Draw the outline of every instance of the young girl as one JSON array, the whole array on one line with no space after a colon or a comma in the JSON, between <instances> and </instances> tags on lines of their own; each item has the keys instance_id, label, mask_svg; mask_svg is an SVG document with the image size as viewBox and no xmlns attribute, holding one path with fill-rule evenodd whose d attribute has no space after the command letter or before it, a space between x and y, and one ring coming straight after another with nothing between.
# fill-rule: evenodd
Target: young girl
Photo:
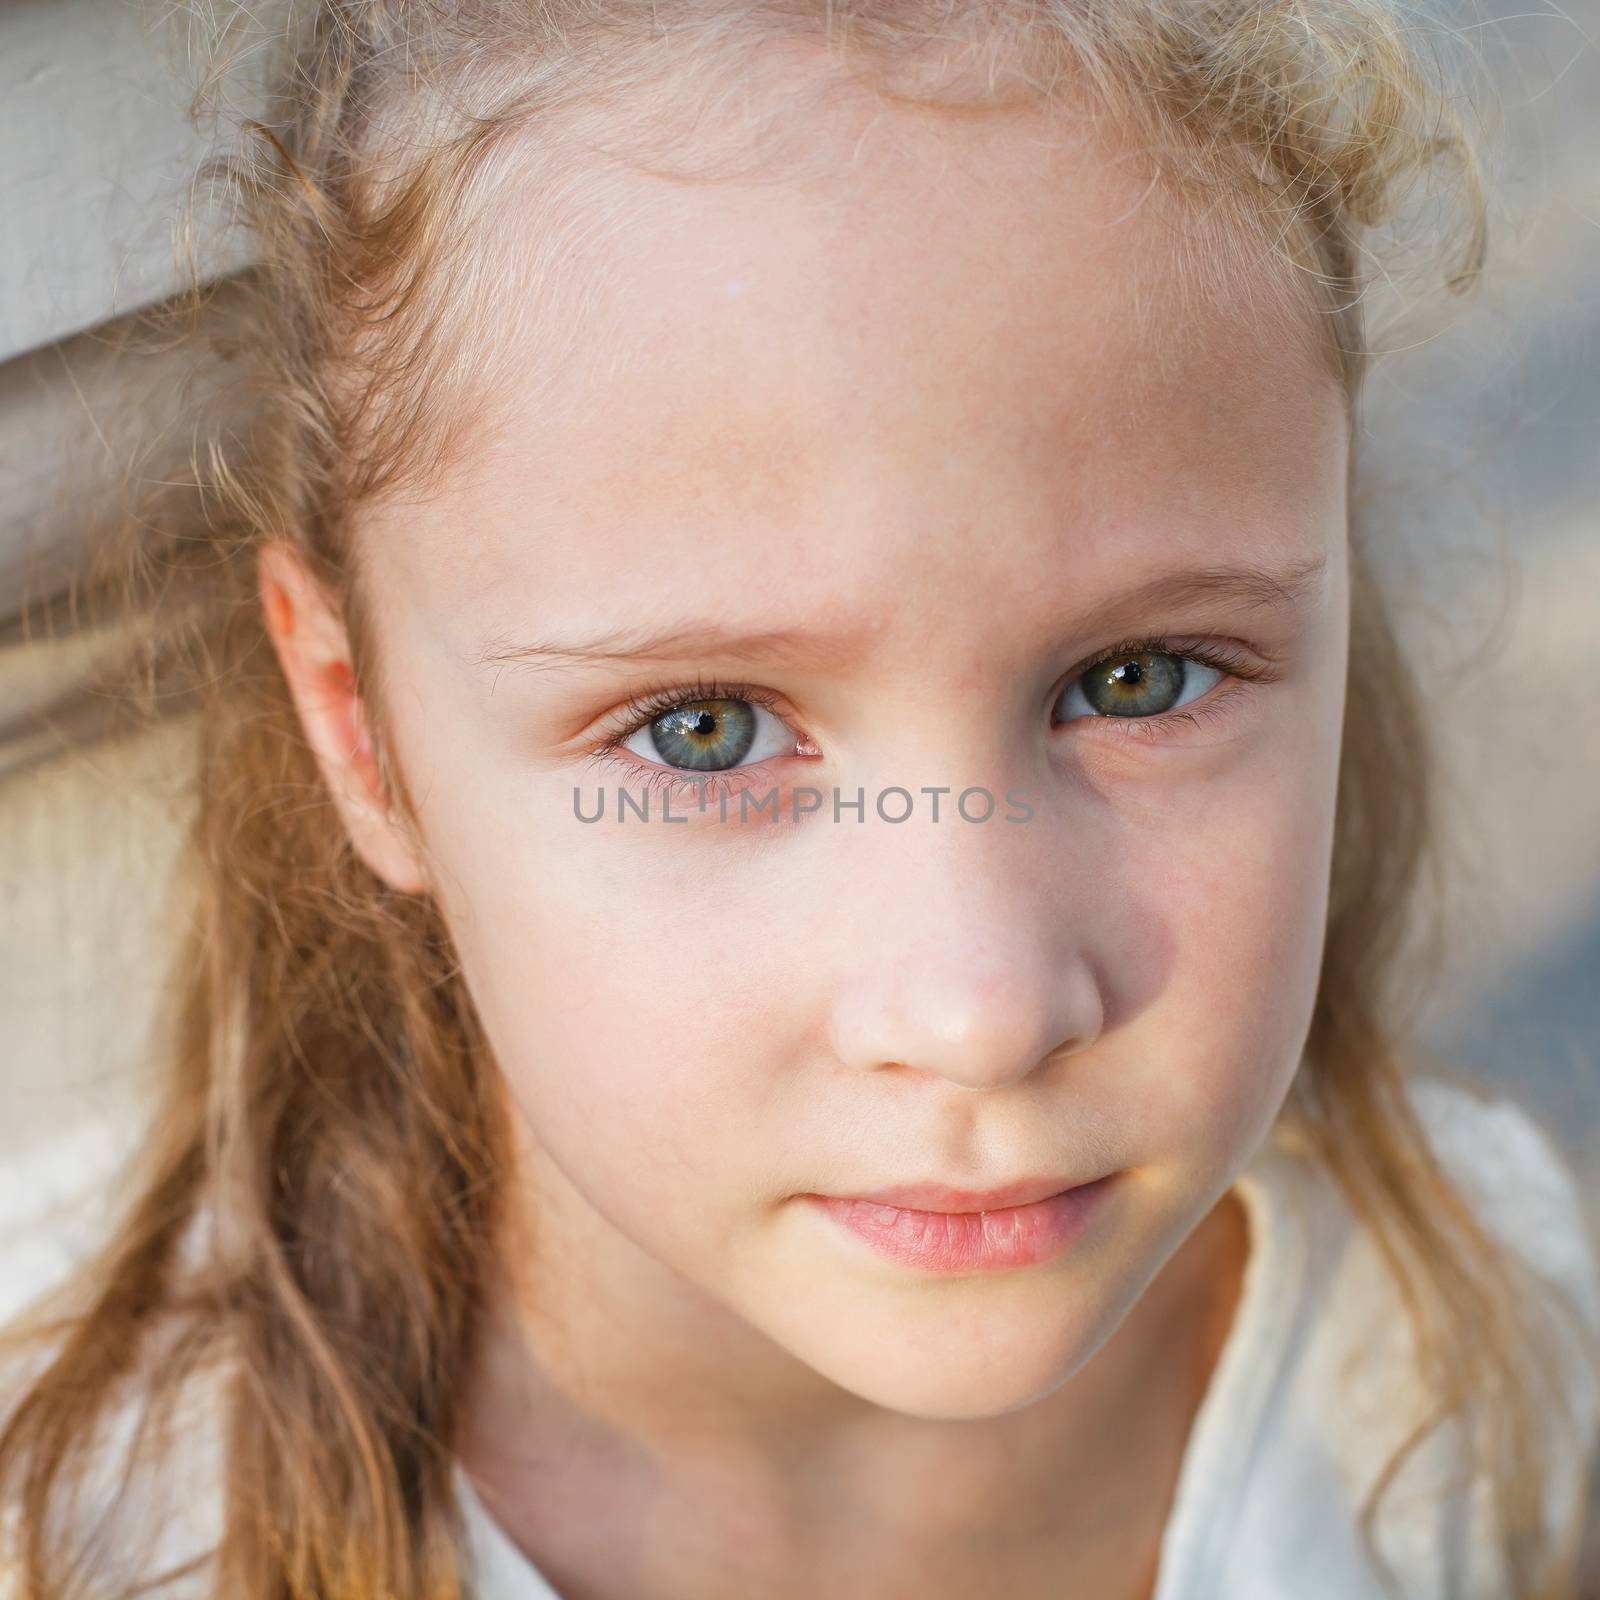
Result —
<instances>
[{"instance_id":1,"label":"young girl","mask_svg":"<svg viewBox=\"0 0 1600 1600\"><path fill-rule=\"evenodd\" d=\"M90 579L127 597L148 685L198 702L196 909L177 968L167 1093L135 1195L9 1388L0 1452L15 1594L269 1597L1155 1597L1570 1596L1595 1408L1600 1285L1572 1175L1525 1111L1426 1074L1405 1032L1407 906L1429 844L1427 725L1354 514L1367 238L1430 167L1455 174L1468 223L1451 287L1479 271L1484 217L1469 143L1423 41L1377 0L1297 4L348 0L298 8L276 41L223 31L243 61L271 60L277 99L229 165L258 262L221 301L248 425L211 422L189 477L156 470Z\"/></svg>"}]
</instances>

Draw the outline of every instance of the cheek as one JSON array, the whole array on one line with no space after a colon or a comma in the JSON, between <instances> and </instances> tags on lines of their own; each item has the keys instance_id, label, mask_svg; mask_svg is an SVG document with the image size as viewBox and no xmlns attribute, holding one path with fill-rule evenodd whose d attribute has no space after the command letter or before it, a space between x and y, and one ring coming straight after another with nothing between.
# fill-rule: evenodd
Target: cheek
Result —
<instances>
[{"instance_id":1,"label":"cheek","mask_svg":"<svg viewBox=\"0 0 1600 1600\"><path fill-rule=\"evenodd\" d=\"M1325 933L1337 750L1306 748L1220 782L1206 795L1203 815L1213 821L1148 840L1138 864L1131 867L1129 897L1140 902L1177 954L1163 992L1129 1032L1149 1040L1116 1053L1131 1060L1152 1150L1192 1149L1197 1138L1207 1142L1218 1174L1236 1169L1268 1131L1298 1065L1315 1001Z\"/></svg>"},{"instance_id":2,"label":"cheek","mask_svg":"<svg viewBox=\"0 0 1600 1600\"><path fill-rule=\"evenodd\" d=\"M510 1090L538 1143L602 1206L658 1229L674 1195L705 1197L712 1190L747 1191L760 1178L750 1130L771 1125L784 1080L772 1067L781 1025L773 1018L782 972L795 968L767 899L735 890L761 874L716 872L724 857L661 825L584 826L572 816L570 785L501 775L465 791L436 788L424 820L431 847L444 866L444 910L480 1017Z\"/></svg>"}]
</instances>

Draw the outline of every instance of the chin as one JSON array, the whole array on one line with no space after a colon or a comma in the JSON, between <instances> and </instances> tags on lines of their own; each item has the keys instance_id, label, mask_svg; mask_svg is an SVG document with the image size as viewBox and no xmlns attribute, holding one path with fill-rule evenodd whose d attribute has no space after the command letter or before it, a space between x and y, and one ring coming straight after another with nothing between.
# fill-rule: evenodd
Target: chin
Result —
<instances>
[{"instance_id":1,"label":"chin","mask_svg":"<svg viewBox=\"0 0 1600 1600\"><path fill-rule=\"evenodd\" d=\"M980 1279L966 1280L958 1290L907 1306L900 1296L886 1294L878 1307L858 1289L850 1312L830 1317L825 1324L774 1331L774 1336L811 1368L841 1388L885 1409L929 1420L977 1420L1019 1410L1047 1396L1085 1366L1113 1331L1118 1319L1105 1308L1086 1303L1084 1285L1056 1277L1052 1294L1002 1292Z\"/></svg>"}]
</instances>

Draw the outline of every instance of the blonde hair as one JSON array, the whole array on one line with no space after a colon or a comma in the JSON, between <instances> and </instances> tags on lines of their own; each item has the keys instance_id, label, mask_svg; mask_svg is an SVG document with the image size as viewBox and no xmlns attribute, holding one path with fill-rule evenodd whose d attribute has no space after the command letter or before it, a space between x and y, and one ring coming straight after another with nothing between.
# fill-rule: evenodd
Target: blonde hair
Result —
<instances>
[{"instance_id":1,"label":"blonde hair","mask_svg":"<svg viewBox=\"0 0 1600 1600\"><path fill-rule=\"evenodd\" d=\"M385 780L405 807L404 777L387 762L381 689L349 531L353 510L376 494L422 491L500 375L465 363L486 214L511 146L554 153L591 107L618 141L660 122L669 87L713 88L768 44L811 40L903 103L961 109L1075 93L1132 137L1219 240L1254 240L1291 261L1312 330L1354 409L1363 381L1362 239L1396 218L1416 178L1447 173L1461 228L1438 245L1448 288L1469 288L1485 260L1485 204L1473 140L1399 8L1372 0L764 0L737 6L666 0L345 0L299 10L277 39L271 108L210 172L250 229L256 264L220 292L196 288L148 322L159 343L212 339L250 398L244 424L205 428L183 468L159 460L94 546L73 601L121 616L137 643L118 669L148 703L197 716L196 810L190 852L196 906L178 959L165 1094L137 1196L64 1320L31 1328L56 1342L0 1433L0 1487L20 1509L15 1554L24 1598L58 1600L88 1558L53 1513L80 1478L113 1399L136 1389L144 1409L129 1468L165 1447L161 1425L187 1381L212 1359L226 1363L226 1490L214 1592L236 1598L460 1595L451 1467L459 1393L507 1184L508 1134L499 1081L435 907L387 888L354 855L306 746L262 626L254 557L264 538L288 535L344 603ZM1437 853L1427 728L1372 569L1359 499L1353 498L1350 674L1324 962L1304 1063L1284 1111L1370 1230L1401 1287L1431 1408L1362 1505L1363 1535L1404 1458L1447 1418L1466 1418L1474 1466L1490 1483L1509 1594L1568 1597L1578 1529L1546 1530L1550 1418L1561 1406L1526 1283L1438 1165L1406 1089L1407 955ZM216 24L214 88L260 48L242 4Z\"/></svg>"}]
</instances>

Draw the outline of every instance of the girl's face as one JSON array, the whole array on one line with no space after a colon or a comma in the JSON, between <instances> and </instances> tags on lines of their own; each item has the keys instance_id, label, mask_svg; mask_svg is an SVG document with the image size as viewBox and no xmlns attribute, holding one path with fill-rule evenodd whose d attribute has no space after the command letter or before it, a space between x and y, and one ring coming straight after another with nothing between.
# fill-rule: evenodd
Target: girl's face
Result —
<instances>
[{"instance_id":1,"label":"girl's face","mask_svg":"<svg viewBox=\"0 0 1600 1600\"><path fill-rule=\"evenodd\" d=\"M536 1253L531 1293L569 1325L640 1330L729 1378L756 1355L884 1406L929 1417L998 1414L1051 1390L1084 1364L1231 1184L1279 1110L1306 1041L1322 949L1347 651L1346 410L1281 261L1196 259L1199 287L1177 270L1177 210L1131 161L1039 110L949 120L866 104L807 134L824 155L812 177L713 184L611 174L627 229L573 231L566 271L589 297L565 360L509 311L526 285L499 283L481 335L529 373L527 387L427 504L372 510L360 533L393 751L417 807L423 876L439 900L521 1122ZM1081 1236L1048 1259L1003 1270L943 1271L887 1259L810 1200L928 1182L981 1190L1044 1177L1062 1188L1115 1173ZM709 704L649 729L629 700ZM702 813L686 759L721 775ZM540 219L506 206L508 237ZM791 811L801 788L821 791L819 809ZM403 879L368 835L364 854Z\"/></svg>"}]
</instances>

